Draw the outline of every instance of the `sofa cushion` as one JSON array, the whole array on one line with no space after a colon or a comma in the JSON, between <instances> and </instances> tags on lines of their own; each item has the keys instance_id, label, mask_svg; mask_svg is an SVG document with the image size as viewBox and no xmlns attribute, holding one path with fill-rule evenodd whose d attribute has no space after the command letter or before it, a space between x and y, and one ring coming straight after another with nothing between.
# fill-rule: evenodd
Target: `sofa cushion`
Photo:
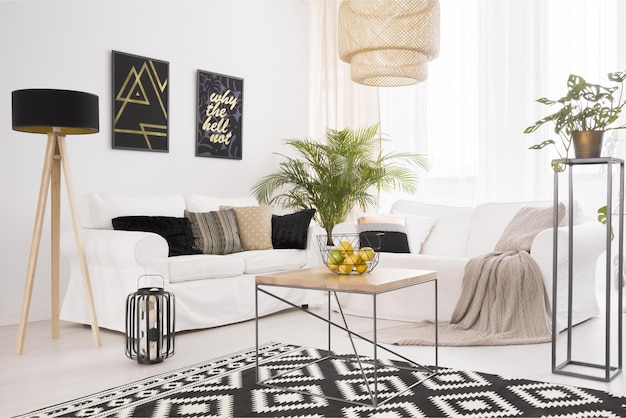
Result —
<instances>
[{"instance_id":1,"label":"sofa cushion","mask_svg":"<svg viewBox=\"0 0 626 418\"><path fill-rule=\"evenodd\" d=\"M233 256L241 253L226 255L208 255L204 254L198 255L192 255L170 258L168 262L169 276L170 283L174 283L197 280L240 276L244 271L244 262L242 258Z\"/></svg>"},{"instance_id":2,"label":"sofa cushion","mask_svg":"<svg viewBox=\"0 0 626 418\"><path fill-rule=\"evenodd\" d=\"M358 225L369 223L383 223L405 225L405 216L398 214L387 214L371 213L365 212L363 213L359 213L356 217Z\"/></svg>"},{"instance_id":3,"label":"sofa cushion","mask_svg":"<svg viewBox=\"0 0 626 418\"><path fill-rule=\"evenodd\" d=\"M209 196L209 195L192 194L185 197L186 207L189 211L196 212L202 212L215 211L219 210L221 205L230 206L254 206L259 204L254 197L229 197L231 198Z\"/></svg>"},{"instance_id":4,"label":"sofa cushion","mask_svg":"<svg viewBox=\"0 0 626 418\"><path fill-rule=\"evenodd\" d=\"M270 250L263 250L247 251L231 255L240 257L244 263L244 273L253 274L258 274L271 272L292 270L304 267L307 262L306 250L292 249L272 249Z\"/></svg>"},{"instance_id":5,"label":"sofa cushion","mask_svg":"<svg viewBox=\"0 0 626 418\"><path fill-rule=\"evenodd\" d=\"M129 195L106 193L91 193L81 197L81 226L85 228L108 229L113 229L111 219L122 216L159 216L182 217L185 206L185 200L183 196L178 194L146 195Z\"/></svg>"},{"instance_id":6,"label":"sofa cushion","mask_svg":"<svg viewBox=\"0 0 626 418\"><path fill-rule=\"evenodd\" d=\"M308 237L308 230L312 219L316 211L315 209L305 209L292 214L280 215L272 215L272 245L274 249L306 249Z\"/></svg>"},{"instance_id":7,"label":"sofa cushion","mask_svg":"<svg viewBox=\"0 0 626 418\"><path fill-rule=\"evenodd\" d=\"M196 254L200 252L192 246L194 241L189 220L185 218L158 216L123 216L112 219L112 226L116 230L152 232L161 236L167 241L169 248L169 252L168 256L174 256Z\"/></svg>"},{"instance_id":8,"label":"sofa cushion","mask_svg":"<svg viewBox=\"0 0 626 418\"><path fill-rule=\"evenodd\" d=\"M409 247L404 220L374 216L363 216L357 219L357 230L359 234L360 247L371 247L380 252L405 253L409 253Z\"/></svg>"},{"instance_id":9,"label":"sofa cushion","mask_svg":"<svg viewBox=\"0 0 626 418\"><path fill-rule=\"evenodd\" d=\"M490 202L481 204L476 207L472 216L468 241L467 252L467 257L475 257L492 252L506 227L518 211L524 207L552 207L553 201L524 201L522 202Z\"/></svg>"},{"instance_id":10,"label":"sofa cushion","mask_svg":"<svg viewBox=\"0 0 626 418\"><path fill-rule=\"evenodd\" d=\"M405 222L410 252L416 254L421 252L422 245L428 238L434 225L438 220L438 218L426 216L412 215L405 215Z\"/></svg>"},{"instance_id":11,"label":"sofa cushion","mask_svg":"<svg viewBox=\"0 0 626 418\"><path fill-rule=\"evenodd\" d=\"M236 215L233 209L228 210L203 212L192 212L185 210L185 217L189 219L194 239L194 248L206 254L210 254L223 255L242 251L242 249Z\"/></svg>"},{"instance_id":12,"label":"sofa cushion","mask_svg":"<svg viewBox=\"0 0 626 418\"><path fill-rule=\"evenodd\" d=\"M428 236L437 219L432 217L401 214L388 214L366 213L358 214L357 221L358 224L369 223L397 223L406 227L406 235L408 242L408 248L411 253L420 253L422 245Z\"/></svg>"},{"instance_id":13,"label":"sofa cushion","mask_svg":"<svg viewBox=\"0 0 626 418\"><path fill-rule=\"evenodd\" d=\"M356 223L351 221L347 221L335 225L333 228L332 233L334 237L334 235L349 234L358 234L358 227Z\"/></svg>"},{"instance_id":14,"label":"sofa cushion","mask_svg":"<svg viewBox=\"0 0 626 418\"><path fill-rule=\"evenodd\" d=\"M273 206L262 205L258 206L238 207L220 206L220 210L234 209L237 219L242 246L245 251L269 249L273 248L272 245L272 228L271 223Z\"/></svg>"},{"instance_id":15,"label":"sofa cushion","mask_svg":"<svg viewBox=\"0 0 626 418\"><path fill-rule=\"evenodd\" d=\"M473 208L430 204L406 200L399 200L393 204L390 213L429 217L437 219L426 240L421 247L420 253L424 254L457 257L465 257L470 227L470 220L473 212Z\"/></svg>"}]
</instances>

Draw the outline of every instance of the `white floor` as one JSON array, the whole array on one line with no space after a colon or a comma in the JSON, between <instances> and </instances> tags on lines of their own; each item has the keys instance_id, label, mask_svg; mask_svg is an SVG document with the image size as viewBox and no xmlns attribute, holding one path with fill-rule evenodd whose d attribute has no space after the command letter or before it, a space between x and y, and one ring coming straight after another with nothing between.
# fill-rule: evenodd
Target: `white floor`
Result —
<instances>
[{"instance_id":1,"label":"white floor","mask_svg":"<svg viewBox=\"0 0 626 418\"><path fill-rule=\"evenodd\" d=\"M5 417L27 412L167 371L172 370L254 346L255 342L255 321L250 321L224 327L178 334L176 340L176 354L158 365L140 365L124 356L124 334L101 330L102 347L97 348L93 345L90 327L62 322L60 339L50 339L50 321L42 321L28 324L24 353L20 356L14 354L17 326L0 327L0 416ZM461 348L439 347L439 366L494 373L506 376L532 379L599 389L626 396L626 376L622 373L609 383L551 374L551 344L533 345L490 347L467 347ZM260 319L260 341L278 341L322 348L327 346L327 329L325 324L310 316L294 310L289 310ZM602 362L605 323L598 318L575 327L574 354L576 360ZM391 347L396 351L422 364L432 364L434 360L433 347ZM345 333L339 330L332 333L334 351L350 352L350 343ZM372 320L349 316L350 326L363 331L371 328ZM359 349L365 349L365 343L361 341L356 343ZM382 321L379 326L395 325ZM324 314L320 308L311 308ZM566 347L563 340L559 346Z\"/></svg>"}]
</instances>

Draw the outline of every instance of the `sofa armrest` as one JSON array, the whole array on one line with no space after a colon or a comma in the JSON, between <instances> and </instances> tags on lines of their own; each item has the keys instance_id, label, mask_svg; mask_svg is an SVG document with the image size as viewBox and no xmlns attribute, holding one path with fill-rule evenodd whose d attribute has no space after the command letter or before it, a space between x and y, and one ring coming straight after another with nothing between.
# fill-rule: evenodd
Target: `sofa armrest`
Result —
<instances>
[{"instance_id":1,"label":"sofa armrest","mask_svg":"<svg viewBox=\"0 0 626 418\"><path fill-rule=\"evenodd\" d=\"M605 249L606 231L606 227L598 222L585 222L573 226L573 258L574 266L581 263L596 263L598 258ZM551 272L553 259L553 231L551 228L542 231L536 236L532 243L530 252L534 260L541 266L549 266ZM557 242L558 250L557 261L559 265L565 263L568 258L569 227L565 226L558 228Z\"/></svg>"},{"instance_id":2,"label":"sofa armrest","mask_svg":"<svg viewBox=\"0 0 626 418\"><path fill-rule=\"evenodd\" d=\"M599 308L596 296L596 271L599 258L605 250L606 234L606 227L598 222L592 221L574 225L573 230L572 283L573 288L571 310L568 310L569 290L568 265L568 249L569 227L558 227L557 243L558 247L557 262L557 300L553 302L553 229L544 230L537 235L531 247L531 256L536 262L541 272L549 301L552 307L555 303L557 310L556 326L559 331L566 327L570 313L574 325L599 314Z\"/></svg>"},{"instance_id":3,"label":"sofa armrest","mask_svg":"<svg viewBox=\"0 0 626 418\"><path fill-rule=\"evenodd\" d=\"M84 249L88 264L93 265L128 268L133 267L139 267L147 270L150 267L167 262L169 248L166 240L159 235L151 232L128 231L95 229L81 229ZM72 231L63 234L61 247L64 254L70 257L77 257L77 250Z\"/></svg>"}]
</instances>

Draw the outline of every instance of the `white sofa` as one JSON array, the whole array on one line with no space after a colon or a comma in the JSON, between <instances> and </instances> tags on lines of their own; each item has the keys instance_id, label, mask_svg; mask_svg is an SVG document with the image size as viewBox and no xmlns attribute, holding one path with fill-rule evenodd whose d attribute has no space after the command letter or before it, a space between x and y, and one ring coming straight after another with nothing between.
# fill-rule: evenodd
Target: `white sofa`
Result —
<instances>
[{"instance_id":1,"label":"white sofa","mask_svg":"<svg viewBox=\"0 0 626 418\"><path fill-rule=\"evenodd\" d=\"M324 233L323 229L311 223L308 233L307 249L273 249L246 251L223 255L194 254L168 257L168 243L162 236L149 232L113 230L111 219L121 216L162 216L183 217L185 209L195 213L219 210L220 206L257 206L255 198L222 198L200 195L169 194L145 196L135 196L115 194L91 193L80 198L79 211L83 239L99 326L124 333L126 297L137 290L139 277L143 275L160 275L164 278L166 290L174 293L176 302L176 330L180 331L218 326L248 320L255 317L254 277L258 274L316 266L322 263L315 236ZM61 252L69 258L70 275L60 314L62 320L86 324L90 323L81 270L72 230L62 233ZM275 292L297 304L317 303L322 295L318 292L279 288ZM259 314L263 316L289 307L270 297L259 297Z\"/></svg>"},{"instance_id":2,"label":"white sofa","mask_svg":"<svg viewBox=\"0 0 626 418\"><path fill-rule=\"evenodd\" d=\"M449 321L460 296L465 267L470 258L491 252L508 224L519 209L526 206L535 207L552 206L552 201L532 202L486 203L474 207L458 207L429 204L406 200L399 200L393 204L390 213L404 218L411 253L381 253L378 266L435 270L438 274L439 306L439 321ZM596 267L599 256L603 253L606 237L606 227L595 220L584 219L579 206L574 205L573 292L573 324L579 323L599 314L595 284ZM380 295L377 300L377 313L379 318L408 321L434 320L434 302L432 289L423 285ZM552 304L553 252L553 231L551 227L539 233L533 241L530 254L540 269L550 301ZM568 227L560 226L558 234L558 298L557 327L561 331L567 324L567 256ZM371 317L371 299L355 294L341 294L340 299L344 313ZM336 225L333 233L357 233L357 225L353 221ZM561 225L567 225L565 218Z\"/></svg>"}]
</instances>

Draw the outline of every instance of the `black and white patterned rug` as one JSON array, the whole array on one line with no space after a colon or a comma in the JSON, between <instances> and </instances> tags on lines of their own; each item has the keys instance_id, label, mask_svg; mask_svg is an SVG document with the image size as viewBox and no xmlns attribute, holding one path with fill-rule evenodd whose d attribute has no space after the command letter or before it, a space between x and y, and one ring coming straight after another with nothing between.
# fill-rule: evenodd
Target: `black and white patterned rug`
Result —
<instances>
[{"instance_id":1,"label":"black and white patterned rug","mask_svg":"<svg viewBox=\"0 0 626 418\"><path fill-rule=\"evenodd\" d=\"M601 391L521 379L506 379L495 375L440 368L438 374L377 407L363 406L285 390L260 386L255 383L255 348L243 351L156 376L33 412L20 417L249 417L263 416L298 417L484 417L626 417L626 397L612 395ZM329 395L339 394L343 398L358 402L366 400L368 396L355 360L341 357L324 362L310 364L313 359L323 357L325 351L275 343L267 343L260 347L260 360L264 364L260 371L262 378L276 376L286 368L308 365L293 372L274 379L276 384L305 392ZM421 372L396 369L398 362L384 361L382 367L378 367L379 399L385 399L392 392L404 389L421 377Z\"/></svg>"}]
</instances>

